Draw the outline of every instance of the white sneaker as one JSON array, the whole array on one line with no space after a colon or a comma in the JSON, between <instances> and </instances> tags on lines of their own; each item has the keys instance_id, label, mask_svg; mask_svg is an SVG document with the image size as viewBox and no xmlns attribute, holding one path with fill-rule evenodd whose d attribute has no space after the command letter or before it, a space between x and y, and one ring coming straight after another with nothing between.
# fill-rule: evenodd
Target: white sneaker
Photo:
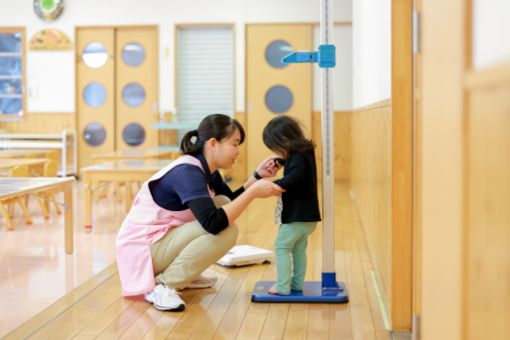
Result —
<instances>
[{"instance_id":1,"label":"white sneaker","mask_svg":"<svg viewBox=\"0 0 510 340\"><path fill-rule=\"evenodd\" d=\"M185 302L181 299L178 292L174 289L166 286L160 283L153 290L153 291L144 295L144 299L149 303L153 303L154 307L160 310L167 311L180 311L184 310L185 306Z\"/></svg>"},{"instance_id":2,"label":"white sneaker","mask_svg":"<svg viewBox=\"0 0 510 340\"><path fill-rule=\"evenodd\" d=\"M188 284L182 289L190 289L207 288L211 287L218 281L217 277L213 276L207 276L202 274L197 278L192 281Z\"/></svg>"}]
</instances>

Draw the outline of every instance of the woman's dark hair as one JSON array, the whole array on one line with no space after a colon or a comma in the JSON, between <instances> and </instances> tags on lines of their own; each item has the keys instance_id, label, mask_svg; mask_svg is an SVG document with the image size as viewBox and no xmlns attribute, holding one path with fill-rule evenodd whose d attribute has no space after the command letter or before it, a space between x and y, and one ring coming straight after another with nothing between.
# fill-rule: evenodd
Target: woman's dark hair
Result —
<instances>
[{"instance_id":1,"label":"woman's dark hair","mask_svg":"<svg viewBox=\"0 0 510 340\"><path fill-rule=\"evenodd\" d=\"M264 143L270 150L284 154L286 156L293 153L302 152L312 150L315 146L311 140L307 140L300 125L295 119L289 116L283 115L274 118L268 122L263 131L263 139Z\"/></svg>"},{"instance_id":2,"label":"woman's dark hair","mask_svg":"<svg viewBox=\"0 0 510 340\"><path fill-rule=\"evenodd\" d=\"M245 138L245 133L241 124L235 119L223 114L212 114L205 117L200 123L197 129L187 132L183 137L181 141L180 149L183 154L193 154L202 153L206 141L212 138L214 138L219 141L225 138L233 135L237 129L241 134L240 144L242 144Z\"/></svg>"}]
</instances>

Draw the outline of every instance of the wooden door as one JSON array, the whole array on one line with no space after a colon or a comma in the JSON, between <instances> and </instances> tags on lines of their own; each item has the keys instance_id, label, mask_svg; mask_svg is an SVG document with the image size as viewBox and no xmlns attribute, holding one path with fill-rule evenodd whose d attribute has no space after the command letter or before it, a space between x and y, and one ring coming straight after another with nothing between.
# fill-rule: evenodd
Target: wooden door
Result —
<instances>
[{"instance_id":1,"label":"wooden door","mask_svg":"<svg viewBox=\"0 0 510 340\"><path fill-rule=\"evenodd\" d=\"M115 104L114 87L115 54L114 45L114 28L89 28L78 28L76 34L77 74L77 119L79 163L79 168L91 163L91 154L101 152L113 151L115 149L114 116Z\"/></svg>"},{"instance_id":2,"label":"wooden door","mask_svg":"<svg viewBox=\"0 0 510 340\"><path fill-rule=\"evenodd\" d=\"M262 131L267 122L277 115L282 114L293 116L301 122L309 137L311 137L312 89L312 64L278 64L279 57L294 51L312 51L312 26L305 24L296 24L294 25L248 25L246 31L246 54L247 64L246 68L247 106L247 174L254 170L259 163L271 153L264 147L262 139Z\"/></svg>"},{"instance_id":3,"label":"wooden door","mask_svg":"<svg viewBox=\"0 0 510 340\"><path fill-rule=\"evenodd\" d=\"M116 115L115 119L116 127L116 150L137 149L144 149L157 146L157 131L150 126L157 121L159 115L158 104L158 48L158 36L156 27L127 27L116 29L116 71L115 75L116 89Z\"/></svg>"},{"instance_id":4,"label":"wooden door","mask_svg":"<svg viewBox=\"0 0 510 340\"><path fill-rule=\"evenodd\" d=\"M77 115L79 166L81 167L91 164L91 154L138 148L149 148L157 145L157 132L150 127L158 118L158 33L156 27L86 27L77 29Z\"/></svg>"}]
</instances>

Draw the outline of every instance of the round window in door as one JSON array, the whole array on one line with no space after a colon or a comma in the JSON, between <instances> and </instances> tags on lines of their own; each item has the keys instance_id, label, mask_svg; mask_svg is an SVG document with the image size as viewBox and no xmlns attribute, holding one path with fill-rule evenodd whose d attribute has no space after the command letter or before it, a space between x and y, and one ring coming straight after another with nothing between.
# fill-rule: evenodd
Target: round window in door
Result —
<instances>
[{"instance_id":1,"label":"round window in door","mask_svg":"<svg viewBox=\"0 0 510 340\"><path fill-rule=\"evenodd\" d=\"M83 91L83 98L87 105L92 108L96 108L101 107L104 103L106 99L107 95L105 86L103 84L95 82L93 82L86 85Z\"/></svg>"},{"instance_id":2,"label":"round window in door","mask_svg":"<svg viewBox=\"0 0 510 340\"><path fill-rule=\"evenodd\" d=\"M281 85L277 85L272 87L266 92L265 97L265 104L270 111L274 113L280 114L288 111L293 103L293 97L292 92L285 86Z\"/></svg>"},{"instance_id":3,"label":"round window in door","mask_svg":"<svg viewBox=\"0 0 510 340\"><path fill-rule=\"evenodd\" d=\"M140 65L144 62L146 54L145 53L145 48L140 44L135 42L131 42L124 45L122 52L122 58L124 62L128 65L132 67L136 67Z\"/></svg>"},{"instance_id":4,"label":"round window in door","mask_svg":"<svg viewBox=\"0 0 510 340\"><path fill-rule=\"evenodd\" d=\"M96 69L102 67L106 63L108 58L108 54L106 49L102 43L94 41L86 45L82 53L82 58L86 66Z\"/></svg>"},{"instance_id":5,"label":"round window in door","mask_svg":"<svg viewBox=\"0 0 510 340\"><path fill-rule=\"evenodd\" d=\"M266 47L265 54L265 58L268 64L275 68L281 69L286 67L289 65L286 63L282 63L280 59L293 52L291 45L287 42L283 40L274 40Z\"/></svg>"},{"instance_id":6,"label":"round window in door","mask_svg":"<svg viewBox=\"0 0 510 340\"><path fill-rule=\"evenodd\" d=\"M122 93L122 97L125 104L131 107L137 107L141 105L145 101L146 93L144 88L140 84L136 83L129 83L123 88Z\"/></svg>"},{"instance_id":7,"label":"round window in door","mask_svg":"<svg viewBox=\"0 0 510 340\"><path fill-rule=\"evenodd\" d=\"M145 138L145 131L143 127L139 124L137 123L129 123L123 130L123 134L122 132L123 139L125 143L131 146L136 146L140 145L144 142Z\"/></svg>"},{"instance_id":8,"label":"round window in door","mask_svg":"<svg viewBox=\"0 0 510 340\"><path fill-rule=\"evenodd\" d=\"M103 144L106 138L106 131L104 127L99 123L94 122L89 124L84 128L83 133L83 137L86 143L91 146L95 147L99 146Z\"/></svg>"}]
</instances>

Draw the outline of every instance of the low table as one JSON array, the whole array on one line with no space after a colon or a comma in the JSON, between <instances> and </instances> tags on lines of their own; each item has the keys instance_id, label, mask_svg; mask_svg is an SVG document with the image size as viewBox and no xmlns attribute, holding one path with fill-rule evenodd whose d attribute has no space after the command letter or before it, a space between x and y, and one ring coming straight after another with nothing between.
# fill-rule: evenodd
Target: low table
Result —
<instances>
[{"instance_id":1,"label":"low table","mask_svg":"<svg viewBox=\"0 0 510 340\"><path fill-rule=\"evenodd\" d=\"M64 206L65 226L64 230L65 236L65 251L68 255L73 253L73 204L72 185L75 180L74 177L56 178L42 177L24 178L0 178L0 209L5 210L3 202L16 197L28 194L36 194L44 192L64 192ZM9 231L14 229L7 214L3 214Z\"/></svg>"},{"instance_id":2,"label":"low table","mask_svg":"<svg viewBox=\"0 0 510 340\"><path fill-rule=\"evenodd\" d=\"M86 228L92 227L92 192L96 190L100 187L100 183L111 182L143 182L150 178L155 173L172 162L172 160L124 160L112 162L102 163L82 168L81 173L84 185L84 219ZM132 193L129 185L126 185L125 202L126 211L129 211L131 205Z\"/></svg>"}]
</instances>

